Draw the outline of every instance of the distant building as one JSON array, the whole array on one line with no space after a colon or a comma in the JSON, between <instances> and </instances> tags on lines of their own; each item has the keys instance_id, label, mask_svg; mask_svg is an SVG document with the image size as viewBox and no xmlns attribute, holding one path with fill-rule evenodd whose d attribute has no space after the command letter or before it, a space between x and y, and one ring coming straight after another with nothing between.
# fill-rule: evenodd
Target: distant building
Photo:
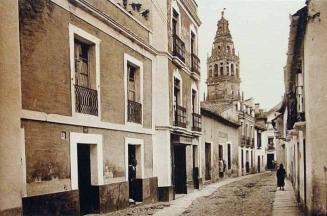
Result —
<instances>
[{"instance_id":1,"label":"distant building","mask_svg":"<svg viewBox=\"0 0 327 216\"><path fill-rule=\"evenodd\" d=\"M260 108L260 104L256 103L255 106L255 157L255 161L256 171L259 172L263 172L266 170L267 162L267 146L265 141L264 143L264 133L266 130L267 122L267 118L263 110L261 109Z\"/></svg>"},{"instance_id":2,"label":"distant building","mask_svg":"<svg viewBox=\"0 0 327 216\"><path fill-rule=\"evenodd\" d=\"M203 182L209 181L214 182L221 178L233 176L237 176L238 174L239 130L240 124L236 121L222 117L217 111L214 107L203 105L201 107L201 112L203 127L203 132L201 146L201 170L200 170Z\"/></svg>"},{"instance_id":3,"label":"distant building","mask_svg":"<svg viewBox=\"0 0 327 216\"><path fill-rule=\"evenodd\" d=\"M226 119L240 124L238 136L238 143L233 143L233 149L238 152L237 158L233 158L233 162L237 164L234 170L234 174L241 175L254 171L254 144L255 140L254 135L255 128L254 103L252 98L245 100L240 94L240 85L241 81L240 76L240 60L238 55L236 54L234 45L229 28L229 22L224 16L224 11L221 17L217 24L217 31L215 36L211 53L207 61L207 97L200 107L207 109L214 110L214 112Z\"/></svg>"}]
</instances>

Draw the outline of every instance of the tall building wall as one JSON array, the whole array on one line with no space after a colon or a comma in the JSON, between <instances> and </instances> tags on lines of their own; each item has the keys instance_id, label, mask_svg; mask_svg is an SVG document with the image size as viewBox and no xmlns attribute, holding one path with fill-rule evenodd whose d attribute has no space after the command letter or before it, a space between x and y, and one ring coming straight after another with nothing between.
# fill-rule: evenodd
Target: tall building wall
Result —
<instances>
[{"instance_id":1,"label":"tall building wall","mask_svg":"<svg viewBox=\"0 0 327 216\"><path fill-rule=\"evenodd\" d=\"M307 192L307 205L312 214L319 215L327 215L327 160L327 148L326 144L327 136L326 132L327 128L326 122L327 122L326 110L327 100L326 96L327 92L327 88L326 84L327 80L327 64L326 60L327 50L326 40L327 36L327 2L325 1L313 0L308 2L308 21L305 40L304 41L304 60L305 58L304 67L305 98L306 120L306 135L307 175L308 179Z\"/></svg>"},{"instance_id":2,"label":"tall building wall","mask_svg":"<svg viewBox=\"0 0 327 216\"><path fill-rule=\"evenodd\" d=\"M4 0L0 2L0 60L0 93L1 91L0 97L1 101L0 106L0 117L1 121L0 128L0 180L1 184L0 189L0 215L20 215L21 211L22 181L23 176L22 161L22 153L20 120L21 102L20 62L19 33L18 6L18 0Z\"/></svg>"}]
</instances>

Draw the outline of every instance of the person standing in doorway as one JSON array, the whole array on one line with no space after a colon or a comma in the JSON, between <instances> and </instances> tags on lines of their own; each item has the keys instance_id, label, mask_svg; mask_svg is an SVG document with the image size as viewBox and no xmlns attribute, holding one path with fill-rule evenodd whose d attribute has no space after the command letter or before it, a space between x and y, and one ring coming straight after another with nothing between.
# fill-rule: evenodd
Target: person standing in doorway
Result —
<instances>
[{"instance_id":1,"label":"person standing in doorway","mask_svg":"<svg viewBox=\"0 0 327 216\"><path fill-rule=\"evenodd\" d=\"M281 189L279 190L284 190L285 182L285 178L286 172L283 166L283 164L280 164L279 168L278 169L276 174L277 176L277 186Z\"/></svg>"},{"instance_id":2,"label":"person standing in doorway","mask_svg":"<svg viewBox=\"0 0 327 216\"><path fill-rule=\"evenodd\" d=\"M219 162L219 177L222 178L224 177L224 163L222 159L220 159Z\"/></svg>"},{"instance_id":3,"label":"person standing in doorway","mask_svg":"<svg viewBox=\"0 0 327 216\"><path fill-rule=\"evenodd\" d=\"M136 159L132 159L131 163L129 165L128 180L129 178L129 202L135 204L135 191L136 175L136 171L137 161Z\"/></svg>"}]
</instances>

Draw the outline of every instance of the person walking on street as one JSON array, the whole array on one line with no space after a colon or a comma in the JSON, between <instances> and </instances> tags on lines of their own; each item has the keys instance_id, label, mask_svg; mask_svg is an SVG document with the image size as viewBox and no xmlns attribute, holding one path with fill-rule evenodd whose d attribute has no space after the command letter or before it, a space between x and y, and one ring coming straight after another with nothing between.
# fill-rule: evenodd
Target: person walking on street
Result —
<instances>
[{"instance_id":1,"label":"person walking on street","mask_svg":"<svg viewBox=\"0 0 327 216\"><path fill-rule=\"evenodd\" d=\"M280 164L279 168L278 169L276 174L277 176L277 186L281 189L279 190L284 190L285 182L285 178L286 172L283 166L283 164Z\"/></svg>"}]
</instances>

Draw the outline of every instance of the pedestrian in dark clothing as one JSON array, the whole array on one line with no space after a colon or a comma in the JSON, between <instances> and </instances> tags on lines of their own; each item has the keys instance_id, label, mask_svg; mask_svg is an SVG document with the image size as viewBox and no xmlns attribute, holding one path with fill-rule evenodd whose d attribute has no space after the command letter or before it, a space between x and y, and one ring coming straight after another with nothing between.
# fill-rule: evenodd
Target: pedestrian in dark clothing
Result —
<instances>
[{"instance_id":1,"label":"pedestrian in dark clothing","mask_svg":"<svg viewBox=\"0 0 327 216\"><path fill-rule=\"evenodd\" d=\"M135 205L135 198L136 194L135 190L136 176L136 171L137 161L136 159L132 159L132 160L128 167L129 169L128 175L129 185L129 193L130 203L134 203Z\"/></svg>"},{"instance_id":2,"label":"pedestrian in dark clothing","mask_svg":"<svg viewBox=\"0 0 327 216\"><path fill-rule=\"evenodd\" d=\"M281 189L279 190L284 190L285 182L285 178L286 172L283 166L283 164L280 164L279 169L278 169L276 174L277 176L277 186Z\"/></svg>"}]
</instances>

